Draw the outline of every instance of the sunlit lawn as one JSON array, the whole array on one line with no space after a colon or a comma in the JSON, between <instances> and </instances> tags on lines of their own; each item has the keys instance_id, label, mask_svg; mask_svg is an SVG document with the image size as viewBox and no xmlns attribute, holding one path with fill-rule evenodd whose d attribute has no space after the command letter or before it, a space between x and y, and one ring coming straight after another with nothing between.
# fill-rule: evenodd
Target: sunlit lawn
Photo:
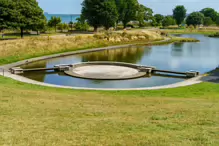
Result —
<instances>
[{"instance_id":1,"label":"sunlit lawn","mask_svg":"<svg viewBox=\"0 0 219 146\"><path fill-rule=\"evenodd\" d=\"M64 89L59 89L27 84L16 81L0 76L0 145L55 145L59 146L64 145L117 145L168 146L173 145L182 146L189 145L193 146L195 145L199 146L204 145L215 146L219 146L219 84L205 83L181 88L151 91L88 91ZM57 38L53 39L49 38L30 39L9 41L6 45L4 41L0 42L6 47L0 47L5 52L0 55L0 64L3 64L33 57L81 49L86 49L94 47L112 45L111 43L107 44L99 41L88 43L82 38L73 38L64 39ZM168 43L175 41L195 41L195 40L175 38ZM86 36L88 42L95 39ZM64 43L67 44L64 48L60 48ZM73 43L77 40L79 43Z\"/></svg>"},{"instance_id":2,"label":"sunlit lawn","mask_svg":"<svg viewBox=\"0 0 219 146\"><path fill-rule=\"evenodd\" d=\"M203 145L219 145L219 85L216 84L204 83L198 85L166 90L150 91L84 91L64 89L59 89L44 87L22 83L6 78L0 77L0 119L1 123L0 130L0 145L184 145L198 146Z\"/></svg>"}]
</instances>

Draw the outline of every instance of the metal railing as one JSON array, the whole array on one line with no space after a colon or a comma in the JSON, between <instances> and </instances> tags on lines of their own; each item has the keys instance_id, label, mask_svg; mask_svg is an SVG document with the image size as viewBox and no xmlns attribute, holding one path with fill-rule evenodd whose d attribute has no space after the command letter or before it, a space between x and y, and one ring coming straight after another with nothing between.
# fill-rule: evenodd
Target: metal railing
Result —
<instances>
[{"instance_id":1,"label":"metal railing","mask_svg":"<svg viewBox=\"0 0 219 146\"><path fill-rule=\"evenodd\" d=\"M2 68L0 68L0 75L4 76L5 72L6 71Z\"/></svg>"}]
</instances>

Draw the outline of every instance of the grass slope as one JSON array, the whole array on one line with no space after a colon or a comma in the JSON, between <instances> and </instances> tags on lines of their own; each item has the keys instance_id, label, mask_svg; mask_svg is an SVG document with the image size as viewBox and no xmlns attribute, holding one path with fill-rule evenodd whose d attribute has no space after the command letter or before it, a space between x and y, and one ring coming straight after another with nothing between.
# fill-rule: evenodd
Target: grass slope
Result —
<instances>
[{"instance_id":1,"label":"grass slope","mask_svg":"<svg viewBox=\"0 0 219 146\"><path fill-rule=\"evenodd\" d=\"M204 29L161 29L162 32L164 32L172 34L196 34L211 35L215 33L215 32L219 32L219 31L218 27L217 29L211 29L208 28Z\"/></svg>"},{"instance_id":2,"label":"grass slope","mask_svg":"<svg viewBox=\"0 0 219 146\"><path fill-rule=\"evenodd\" d=\"M86 91L50 88L18 82L4 77L0 77L0 119L1 123L0 130L0 145L131 145L184 145L198 146L203 145L219 145L219 137L218 133L219 121L219 85L215 84L205 83L181 88L164 90L152 91Z\"/></svg>"},{"instance_id":3,"label":"grass slope","mask_svg":"<svg viewBox=\"0 0 219 146\"><path fill-rule=\"evenodd\" d=\"M180 145L189 145L193 146L208 145L215 146L219 145L219 137L218 133L219 121L219 85L215 84L205 83L181 88L151 91L88 91L51 88L23 83L6 78L0 76L0 145L58 145L131 145L149 145L153 146ZM74 50L94 47L94 44L88 43L81 38L76 38L67 40L63 41L57 38L47 41L45 39L41 40L39 38L28 41L24 40L17 41L11 41L11 43L1 42L2 46L0 50L0 64L8 63L33 57ZM179 38L175 38L166 43L170 43L176 41L195 41L193 40L183 40ZM102 44L96 41L95 45L99 46ZM67 44L64 48L60 48L63 44ZM107 44L103 43L103 45L112 45L112 43ZM78 43L74 43L76 39L78 39ZM77 48L73 46L81 46ZM84 46L79 44L85 44Z\"/></svg>"}]
</instances>

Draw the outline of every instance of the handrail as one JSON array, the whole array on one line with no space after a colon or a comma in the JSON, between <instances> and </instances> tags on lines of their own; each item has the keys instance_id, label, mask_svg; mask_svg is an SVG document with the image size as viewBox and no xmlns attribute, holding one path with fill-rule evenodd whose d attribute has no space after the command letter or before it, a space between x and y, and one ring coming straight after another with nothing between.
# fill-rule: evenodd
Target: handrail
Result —
<instances>
[{"instance_id":1,"label":"handrail","mask_svg":"<svg viewBox=\"0 0 219 146\"><path fill-rule=\"evenodd\" d=\"M0 72L2 72L3 77L5 72L4 68L0 68Z\"/></svg>"}]
</instances>

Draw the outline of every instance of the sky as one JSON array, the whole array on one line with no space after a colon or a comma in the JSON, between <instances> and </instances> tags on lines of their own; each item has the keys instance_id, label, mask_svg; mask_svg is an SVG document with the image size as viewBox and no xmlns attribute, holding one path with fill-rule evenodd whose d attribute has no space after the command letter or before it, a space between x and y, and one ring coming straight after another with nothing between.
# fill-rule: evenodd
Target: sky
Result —
<instances>
[{"instance_id":1,"label":"sky","mask_svg":"<svg viewBox=\"0 0 219 146\"><path fill-rule=\"evenodd\" d=\"M154 13L158 13L164 15L168 15L172 14L172 9L177 5L183 5L186 7L187 11L187 13L190 13L194 11L199 11L203 8L210 7L216 9L218 12L219 10L219 0L139 0L139 4L140 3L148 7L153 9ZM83 0L36 0L38 1L41 8L46 12L53 14L80 14L81 10L81 4Z\"/></svg>"}]
</instances>

